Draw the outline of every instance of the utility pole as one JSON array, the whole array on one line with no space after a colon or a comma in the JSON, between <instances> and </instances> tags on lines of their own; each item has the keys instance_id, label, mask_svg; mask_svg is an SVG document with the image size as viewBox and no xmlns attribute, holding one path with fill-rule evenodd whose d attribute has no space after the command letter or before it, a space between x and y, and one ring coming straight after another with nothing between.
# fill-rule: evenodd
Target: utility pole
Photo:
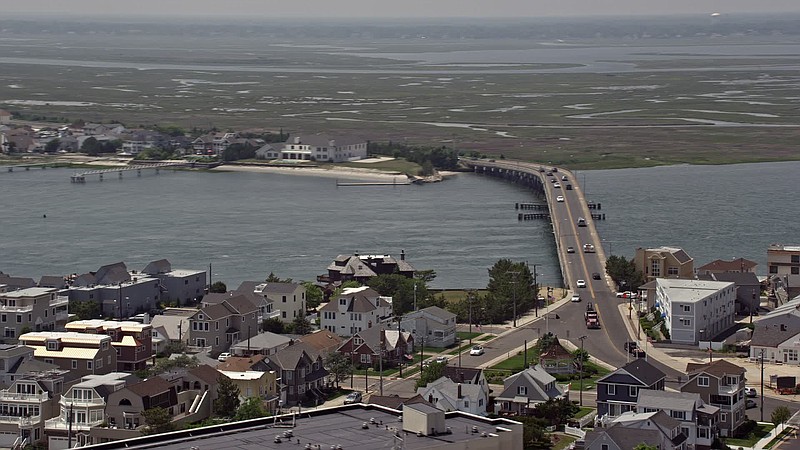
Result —
<instances>
[{"instance_id":1,"label":"utility pole","mask_svg":"<svg viewBox=\"0 0 800 450\"><path fill-rule=\"evenodd\" d=\"M383 396L383 355L385 344L385 330L381 329L380 332L379 358L379 383L380 395Z\"/></svg>"},{"instance_id":2,"label":"utility pole","mask_svg":"<svg viewBox=\"0 0 800 450\"><path fill-rule=\"evenodd\" d=\"M534 293L535 316L538 317L539 295L539 292L537 278L537 268L538 264L533 264L534 292Z\"/></svg>"},{"instance_id":3,"label":"utility pole","mask_svg":"<svg viewBox=\"0 0 800 450\"><path fill-rule=\"evenodd\" d=\"M424 336L421 337L420 354L420 372L421 374L423 370L424 350Z\"/></svg>"},{"instance_id":4,"label":"utility pole","mask_svg":"<svg viewBox=\"0 0 800 450\"><path fill-rule=\"evenodd\" d=\"M760 397L761 395L760 404L760 408L761 422L764 422L764 355L765 349L762 348L760 351L761 373L761 390Z\"/></svg>"},{"instance_id":5,"label":"utility pole","mask_svg":"<svg viewBox=\"0 0 800 450\"><path fill-rule=\"evenodd\" d=\"M353 390L354 388L354 375L355 371L354 360L353 355L354 357L354 345L351 337L350 346L352 347L350 348L351 368L350 385L350 389Z\"/></svg>"},{"instance_id":6,"label":"utility pole","mask_svg":"<svg viewBox=\"0 0 800 450\"><path fill-rule=\"evenodd\" d=\"M582 408L583 404L582 399L583 388L583 384L584 354L584 340L588 337L584 335L578 338L581 342L581 350L579 358L580 364L580 379L579 404Z\"/></svg>"},{"instance_id":7,"label":"utility pole","mask_svg":"<svg viewBox=\"0 0 800 450\"><path fill-rule=\"evenodd\" d=\"M469 341L470 347L472 344L472 303L474 295L474 291L470 291L468 294L469 314Z\"/></svg>"},{"instance_id":8,"label":"utility pole","mask_svg":"<svg viewBox=\"0 0 800 450\"><path fill-rule=\"evenodd\" d=\"M415 281L413 289L413 303L414 309L416 312L417 308L417 285Z\"/></svg>"},{"instance_id":9,"label":"utility pole","mask_svg":"<svg viewBox=\"0 0 800 450\"><path fill-rule=\"evenodd\" d=\"M72 433L73 411L73 403L70 403L67 420L68 424L68 448L72 448Z\"/></svg>"},{"instance_id":10,"label":"utility pole","mask_svg":"<svg viewBox=\"0 0 800 450\"><path fill-rule=\"evenodd\" d=\"M527 351L527 340L528 339L524 340L524 349L523 353L524 357L524 364L523 369L527 369L528 368Z\"/></svg>"}]
</instances>

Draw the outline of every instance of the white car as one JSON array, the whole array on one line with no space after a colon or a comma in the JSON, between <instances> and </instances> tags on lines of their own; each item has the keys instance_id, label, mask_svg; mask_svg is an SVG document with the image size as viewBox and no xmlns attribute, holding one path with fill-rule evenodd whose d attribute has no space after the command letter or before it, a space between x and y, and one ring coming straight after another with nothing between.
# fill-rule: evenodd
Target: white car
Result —
<instances>
[{"instance_id":1,"label":"white car","mask_svg":"<svg viewBox=\"0 0 800 450\"><path fill-rule=\"evenodd\" d=\"M581 299L580 295L576 293L577 294L573 294L571 298L571 302L580 302L581 300Z\"/></svg>"},{"instance_id":2,"label":"white car","mask_svg":"<svg viewBox=\"0 0 800 450\"><path fill-rule=\"evenodd\" d=\"M225 362L231 355L229 352L222 352L218 357L218 361L221 362Z\"/></svg>"},{"instance_id":3,"label":"white car","mask_svg":"<svg viewBox=\"0 0 800 450\"><path fill-rule=\"evenodd\" d=\"M557 202L564 202L564 197L562 196L557 196L556 199Z\"/></svg>"},{"instance_id":4,"label":"white car","mask_svg":"<svg viewBox=\"0 0 800 450\"><path fill-rule=\"evenodd\" d=\"M576 281L576 284L578 288L584 288L586 287L586 283L585 280L580 279Z\"/></svg>"},{"instance_id":5,"label":"white car","mask_svg":"<svg viewBox=\"0 0 800 450\"><path fill-rule=\"evenodd\" d=\"M559 182L555 182L554 184L553 182L553 187L557 189L560 188L561 188L561 186Z\"/></svg>"},{"instance_id":6,"label":"white car","mask_svg":"<svg viewBox=\"0 0 800 450\"><path fill-rule=\"evenodd\" d=\"M438 363L442 363L447 364L448 360L449 361L448 357L444 356L439 356L435 358L434 362Z\"/></svg>"},{"instance_id":7,"label":"white car","mask_svg":"<svg viewBox=\"0 0 800 450\"><path fill-rule=\"evenodd\" d=\"M479 356L484 354L484 349L482 346L478 345L473 347L470 351L470 355L473 356Z\"/></svg>"}]
</instances>

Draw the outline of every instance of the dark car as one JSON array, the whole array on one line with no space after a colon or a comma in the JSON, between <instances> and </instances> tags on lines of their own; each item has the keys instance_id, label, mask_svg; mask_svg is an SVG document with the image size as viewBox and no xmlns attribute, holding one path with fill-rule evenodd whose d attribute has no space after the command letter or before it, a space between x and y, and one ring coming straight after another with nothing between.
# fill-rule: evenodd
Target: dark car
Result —
<instances>
[{"instance_id":1,"label":"dark car","mask_svg":"<svg viewBox=\"0 0 800 450\"><path fill-rule=\"evenodd\" d=\"M592 278L595 280L600 280L601 278L601 277L600 273L595 272L593 273L592 274Z\"/></svg>"},{"instance_id":2,"label":"dark car","mask_svg":"<svg viewBox=\"0 0 800 450\"><path fill-rule=\"evenodd\" d=\"M571 184L566 184L566 190L571 190L573 189Z\"/></svg>"}]
</instances>

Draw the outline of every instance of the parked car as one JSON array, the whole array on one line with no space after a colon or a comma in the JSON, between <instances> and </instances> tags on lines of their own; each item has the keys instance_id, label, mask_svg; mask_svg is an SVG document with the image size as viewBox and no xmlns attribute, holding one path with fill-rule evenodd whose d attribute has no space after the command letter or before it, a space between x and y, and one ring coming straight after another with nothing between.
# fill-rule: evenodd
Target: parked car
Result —
<instances>
[{"instance_id":1,"label":"parked car","mask_svg":"<svg viewBox=\"0 0 800 450\"><path fill-rule=\"evenodd\" d=\"M746 396L749 397L757 397L757 392L756 388L752 387L746 387L744 390Z\"/></svg>"},{"instance_id":2,"label":"parked car","mask_svg":"<svg viewBox=\"0 0 800 450\"><path fill-rule=\"evenodd\" d=\"M345 398L344 403L345 405L349 404L360 403L362 400L362 393L357 391L353 391L348 394Z\"/></svg>"},{"instance_id":3,"label":"parked car","mask_svg":"<svg viewBox=\"0 0 800 450\"><path fill-rule=\"evenodd\" d=\"M557 202L564 202L564 197L562 196L557 196L556 199Z\"/></svg>"},{"instance_id":4,"label":"parked car","mask_svg":"<svg viewBox=\"0 0 800 450\"><path fill-rule=\"evenodd\" d=\"M600 273L596 272L592 273L592 278L595 280L601 280L601 276Z\"/></svg>"},{"instance_id":5,"label":"parked car","mask_svg":"<svg viewBox=\"0 0 800 450\"><path fill-rule=\"evenodd\" d=\"M584 288L586 287L586 283L585 280L579 279L576 282L576 286L579 288Z\"/></svg>"},{"instance_id":6,"label":"parked car","mask_svg":"<svg viewBox=\"0 0 800 450\"><path fill-rule=\"evenodd\" d=\"M225 362L228 358L232 356L231 353L227 352L222 352L218 357L218 361L221 362Z\"/></svg>"},{"instance_id":7,"label":"parked car","mask_svg":"<svg viewBox=\"0 0 800 450\"><path fill-rule=\"evenodd\" d=\"M567 253L575 253L575 251L574 247L570 247L572 246L568 247L567 248Z\"/></svg>"},{"instance_id":8,"label":"parked car","mask_svg":"<svg viewBox=\"0 0 800 450\"><path fill-rule=\"evenodd\" d=\"M484 349L482 346L478 345L473 347L470 351L470 355L473 356L479 356L484 354Z\"/></svg>"},{"instance_id":9,"label":"parked car","mask_svg":"<svg viewBox=\"0 0 800 450\"><path fill-rule=\"evenodd\" d=\"M444 356L437 356L434 361L438 363L442 363L447 364L448 360L449 361L448 357Z\"/></svg>"},{"instance_id":10,"label":"parked car","mask_svg":"<svg viewBox=\"0 0 800 450\"><path fill-rule=\"evenodd\" d=\"M571 298L571 302L580 302L581 300L581 299L580 295L576 293L577 294L573 294Z\"/></svg>"}]
</instances>

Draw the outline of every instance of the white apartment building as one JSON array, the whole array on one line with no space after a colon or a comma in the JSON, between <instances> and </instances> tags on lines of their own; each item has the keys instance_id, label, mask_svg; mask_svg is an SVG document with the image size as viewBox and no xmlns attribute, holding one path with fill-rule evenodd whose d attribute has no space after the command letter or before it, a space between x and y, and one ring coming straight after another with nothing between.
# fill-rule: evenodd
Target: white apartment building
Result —
<instances>
[{"instance_id":1,"label":"white apartment building","mask_svg":"<svg viewBox=\"0 0 800 450\"><path fill-rule=\"evenodd\" d=\"M735 283L698 280L657 278L656 283L656 297L654 305L664 321L669 332L670 338L674 343L695 344L701 341L709 341L734 324L736 291Z\"/></svg>"},{"instance_id":2,"label":"white apartment building","mask_svg":"<svg viewBox=\"0 0 800 450\"><path fill-rule=\"evenodd\" d=\"M356 333L370 328L378 324L391 320L392 314L392 298L380 296L376 291L366 286L355 288L345 288L338 298L332 299L320 309L320 323L321 329L330 331L340 336L350 336Z\"/></svg>"}]
</instances>

